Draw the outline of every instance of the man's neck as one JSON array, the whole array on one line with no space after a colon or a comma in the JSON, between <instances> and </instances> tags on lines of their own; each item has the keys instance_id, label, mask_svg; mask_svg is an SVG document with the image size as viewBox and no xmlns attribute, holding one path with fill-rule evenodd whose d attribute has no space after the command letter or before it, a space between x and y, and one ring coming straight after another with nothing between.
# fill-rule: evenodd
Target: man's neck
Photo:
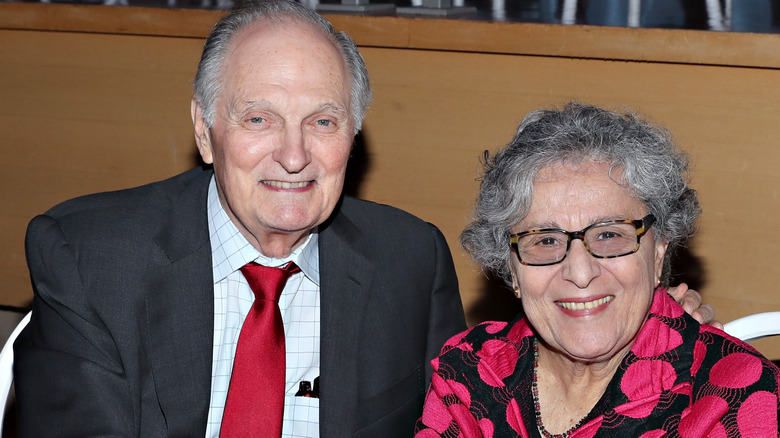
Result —
<instances>
[{"instance_id":1,"label":"man's neck","mask_svg":"<svg viewBox=\"0 0 780 438\"><path fill-rule=\"evenodd\" d=\"M287 257L305 241L312 230L308 230L304 232L295 234L283 233L272 233L262 236L244 235L248 242L258 250L265 256L271 258L282 259Z\"/></svg>"}]
</instances>

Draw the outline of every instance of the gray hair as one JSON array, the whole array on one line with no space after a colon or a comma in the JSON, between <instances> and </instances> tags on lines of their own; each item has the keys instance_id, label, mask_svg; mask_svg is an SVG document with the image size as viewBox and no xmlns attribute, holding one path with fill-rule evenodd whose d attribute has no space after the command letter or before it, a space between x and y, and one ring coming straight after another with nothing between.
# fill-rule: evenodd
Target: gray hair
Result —
<instances>
[{"instance_id":1,"label":"gray hair","mask_svg":"<svg viewBox=\"0 0 780 438\"><path fill-rule=\"evenodd\" d=\"M351 76L351 108L356 134L360 129L367 109L372 99L372 94L367 71L364 61L352 39L345 32L336 32L330 22L315 12L293 1L285 0L247 0L236 5L213 27L205 43L194 84L194 95L203 112L203 116L208 126L213 126L215 115L215 102L222 89L222 68L231 38L240 30L249 25L258 21L264 21L272 25L286 24L292 21L308 24L321 31L334 45L341 54Z\"/></svg>"},{"instance_id":2,"label":"gray hair","mask_svg":"<svg viewBox=\"0 0 780 438\"><path fill-rule=\"evenodd\" d=\"M542 168L555 164L608 163L611 176L615 170L621 172L623 181L617 182L628 188L638 200L643 202L656 219L653 229L657 240L669 244L664 261L661 283L668 284L670 272L670 258L675 249L695 232L694 222L701 212L695 191L687 186L688 157L676 147L669 132L642 119L630 112L622 114L579 103L569 103L559 110L541 110L529 113L519 125L512 141L491 157L487 150L484 154L484 171L472 220L461 236L461 244L478 264L502 277L509 284L511 280L509 268L510 254L509 239L510 229L528 214L532 200L534 179Z\"/></svg>"}]
</instances>

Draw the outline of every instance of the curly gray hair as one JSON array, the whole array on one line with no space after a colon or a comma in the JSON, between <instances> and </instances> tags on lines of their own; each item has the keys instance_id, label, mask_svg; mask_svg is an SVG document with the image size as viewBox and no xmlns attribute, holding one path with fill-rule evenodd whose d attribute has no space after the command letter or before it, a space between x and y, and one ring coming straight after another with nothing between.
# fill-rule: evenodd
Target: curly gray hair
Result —
<instances>
[{"instance_id":1,"label":"curly gray hair","mask_svg":"<svg viewBox=\"0 0 780 438\"><path fill-rule=\"evenodd\" d=\"M247 0L236 4L212 29L205 43L194 82L194 95L203 112L203 116L208 126L213 126L215 114L214 105L218 95L222 91L221 70L232 36L245 27L258 21L264 21L272 25L282 25L292 21L308 24L321 31L334 45L342 55L351 76L351 108L356 134L360 129L367 109L372 99L372 93L365 63L352 39L345 32L336 32L330 22L315 12L294 1L284 0Z\"/></svg>"},{"instance_id":2,"label":"curly gray hair","mask_svg":"<svg viewBox=\"0 0 780 438\"><path fill-rule=\"evenodd\" d=\"M670 272L670 258L675 249L695 232L694 222L701 212L695 191L687 186L688 158L675 145L669 132L642 119L630 112L622 114L591 106L573 102L558 110L541 110L529 113L520 124L512 141L491 157L487 150L484 154L484 171L472 220L461 236L461 244L478 264L502 277L507 283L511 282L509 267L510 253L509 239L510 229L527 215L531 204L534 180L541 169L554 164L572 164L597 162L609 164L610 174L617 170L622 174L623 182L657 219L653 228L657 240L669 243L664 262L662 284L668 284Z\"/></svg>"}]
</instances>

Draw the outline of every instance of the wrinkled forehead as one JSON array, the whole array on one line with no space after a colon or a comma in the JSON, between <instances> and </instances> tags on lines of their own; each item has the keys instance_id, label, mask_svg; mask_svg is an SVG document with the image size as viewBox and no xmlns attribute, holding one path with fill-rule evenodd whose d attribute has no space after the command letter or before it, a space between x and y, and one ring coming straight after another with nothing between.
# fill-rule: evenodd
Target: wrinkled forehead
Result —
<instances>
[{"instance_id":1,"label":"wrinkled forehead","mask_svg":"<svg viewBox=\"0 0 780 438\"><path fill-rule=\"evenodd\" d=\"M239 29L230 39L225 57L225 65L235 65L238 61L250 59L255 60L286 58L300 60L307 60L312 66L326 64L328 68L346 71L346 60L334 39L320 28L314 24L295 17L283 17L274 19L260 19Z\"/></svg>"},{"instance_id":2,"label":"wrinkled forehead","mask_svg":"<svg viewBox=\"0 0 780 438\"><path fill-rule=\"evenodd\" d=\"M336 100L333 103L347 110L351 105L351 84L350 75L342 55L327 35L323 34L322 30L310 24L294 20L285 23L266 20L250 24L233 37L227 50L221 71L222 92L220 98L232 99L236 96L248 96L255 100L263 96L257 95L259 87L270 84L278 85L290 90L300 91L309 90L317 94L325 94Z\"/></svg>"},{"instance_id":3,"label":"wrinkled forehead","mask_svg":"<svg viewBox=\"0 0 780 438\"><path fill-rule=\"evenodd\" d=\"M518 222L526 223L530 221L537 225L559 225L561 218L572 218L582 216L585 226L594 221L616 219L630 213L634 215L645 210L644 204L629 187L626 183L621 168L612 167L609 163L594 161L552 163L542 167L534 178L525 212Z\"/></svg>"}]
</instances>

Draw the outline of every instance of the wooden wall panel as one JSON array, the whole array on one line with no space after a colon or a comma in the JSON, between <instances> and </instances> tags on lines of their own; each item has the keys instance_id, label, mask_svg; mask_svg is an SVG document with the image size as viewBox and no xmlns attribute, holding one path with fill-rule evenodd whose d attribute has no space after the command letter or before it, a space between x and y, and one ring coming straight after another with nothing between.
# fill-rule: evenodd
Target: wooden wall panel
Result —
<instances>
[{"instance_id":1,"label":"wooden wall panel","mask_svg":"<svg viewBox=\"0 0 780 438\"><path fill-rule=\"evenodd\" d=\"M0 272L4 281L1 304L25 307L31 298L28 273L24 261L23 241L26 225L33 216L66 199L87 193L128 187L161 179L193 166L196 161L189 111L191 83L203 41L196 39L133 37L112 35L0 30L0 121L0 146L6 163L0 177L0 198L5 206L0 214Z\"/></svg>"},{"instance_id":2,"label":"wooden wall panel","mask_svg":"<svg viewBox=\"0 0 780 438\"><path fill-rule=\"evenodd\" d=\"M506 317L518 306L509 293L483 277L458 246L458 235L468 219L476 188L480 152L507 143L521 117L531 110L576 99L613 107L628 106L669 127L694 162L693 185L699 190L704 210L700 233L691 244L692 278L724 322L757 311L780 310L780 296L773 287L780 279L780 249L771 233L760 239L737 230L773 230L774 218L780 215L778 150L780 86L780 69L589 59L575 57L472 53L455 51L362 47L375 89L375 102L370 109L353 168L362 168L356 190L362 197L402 207L438 225L448 238L454 255L470 324L489 317ZM197 162L189 117L190 87L203 39L15 30L0 30L0 133L0 144L8 165L0 177L0 198L6 207L0 214L0 274L5 281L0 304L23 306L30 300L30 290L23 252L23 231L30 218L60 201L81 194L136 185L160 179L190 167ZM772 358L780 358L780 346L769 341L758 345Z\"/></svg>"},{"instance_id":3,"label":"wooden wall panel","mask_svg":"<svg viewBox=\"0 0 780 438\"><path fill-rule=\"evenodd\" d=\"M704 210L699 233L692 242L685 267L693 271L683 278L696 284L724 322L757 311L780 310L780 296L773 287L780 279L780 247L770 233L762 239L751 236L755 229L772 230L775 215L780 214L780 171L777 142L780 132L776 102L780 102L779 70L654 63L623 62L561 58L363 48L377 95L365 125L371 172L362 184L362 196L402 207L438 225L445 233L455 256L462 293L470 324L490 315L504 316L505 309L486 306L485 301L507 304L498 294L510 295L484 279L458 245L458 235L466 223L477 185L475 181L481 151L498 147L509 141L519 120L530 111L575 99L615 108L629 106L671 129L682 148L691 154L693 186L699 191ZM765 341L773 357L780 358L780 343Z\"/></svg>"}]
</instances>

